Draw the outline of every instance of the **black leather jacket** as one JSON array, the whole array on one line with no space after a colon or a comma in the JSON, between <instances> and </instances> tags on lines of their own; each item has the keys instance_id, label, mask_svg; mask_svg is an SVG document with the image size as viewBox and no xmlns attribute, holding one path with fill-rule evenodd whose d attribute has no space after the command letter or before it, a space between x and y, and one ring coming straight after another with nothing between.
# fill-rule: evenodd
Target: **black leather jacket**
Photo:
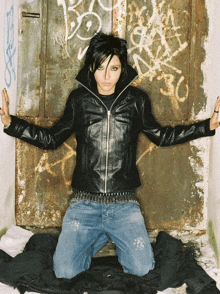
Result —
<instances>
[{"instance_id":1,"label":"black leather jacket","mask_svg":"<svg viewBox=\"0 0 220 294\"><path fill-rule=\"evenodd\" d=\"M130 85L137 75L135 70L129 66L129 73L125 82L117 84L116 93L116 98L109 111L94 90L89 87L86 74L84 68L80 71L76 79L83 86L72 91L68 99L64 113L61 119L52 128L43 128L29 123L12 115L12 122L9 128L3 131L8 134L21 139L38 147L45 149L55 149L60 145L74 132L76 133L77 145L77 159L72 181L72 187L81 190L98 193L103 193L132 190L141 184L136 166L136 151L138 135L141 131L154 143L159 146L168 146L183 143L187 141L201 137L214 135L215 131L210 131L209 126L209 120L207 120L187 126L167 127L162 127L155 119L151 112L151 103L146 93Z\"/></svg>"}]
</instances>

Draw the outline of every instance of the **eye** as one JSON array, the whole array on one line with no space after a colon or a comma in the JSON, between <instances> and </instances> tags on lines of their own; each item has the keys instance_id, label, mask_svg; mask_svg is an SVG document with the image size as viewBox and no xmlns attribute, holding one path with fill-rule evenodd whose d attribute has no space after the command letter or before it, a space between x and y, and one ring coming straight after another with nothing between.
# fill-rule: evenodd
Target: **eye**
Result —
<instances>
[{"instance_id":1,"label":"eye","mask_svg":"<svg viewBox=\"0 0 220 294\"><path fill-rule=\"evenodd\" d=\"M103 70L103 67L101 66L96 69L98 70Z\"/></svg>"},{"instance_id":2,"label":"eye","mask_svg":"<svg viewBox=\"0 0 220 294\"><path fill-rule=\"evenodd\" d=\"M114 71L116 71L120 68L116 67L113 67L112 70Z\"/></svg>"}]
</instances>

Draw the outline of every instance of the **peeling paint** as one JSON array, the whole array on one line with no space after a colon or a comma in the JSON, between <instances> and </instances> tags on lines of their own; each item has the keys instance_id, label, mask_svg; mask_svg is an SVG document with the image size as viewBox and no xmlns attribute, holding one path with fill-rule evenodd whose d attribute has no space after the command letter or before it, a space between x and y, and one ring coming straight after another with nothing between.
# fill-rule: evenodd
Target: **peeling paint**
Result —
<instances>
[{"instance_id":1,"label":"peeling paint","mask_svg":"<svg viewBox=\"0 0 220 294\"><path fill-rule=\"evenodd\" d=\"M18 198L18 203L21 203L23 199L23 195L20 195Z\"/></svg>"}]
</instances>

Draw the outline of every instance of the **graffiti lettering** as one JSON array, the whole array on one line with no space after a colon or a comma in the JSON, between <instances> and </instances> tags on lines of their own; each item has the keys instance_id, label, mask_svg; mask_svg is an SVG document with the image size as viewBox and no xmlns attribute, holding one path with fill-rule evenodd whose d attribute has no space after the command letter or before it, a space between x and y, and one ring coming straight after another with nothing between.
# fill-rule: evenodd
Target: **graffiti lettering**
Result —
<instances>
[{"instance_id":1,"label":"graffiti lettering","mask_svg":"<svg viewBox=\"0 0 220 294\"><path fill-rule=\"evenodd\" d=\"M78 6L82 3L82 0L76 1L69 1L67 5L65 0L57 0L57 5L62 6L65 25L65 40L62 40L62 45L66 52L68 57L70 57L67 51L67 44L71 39L75 37L83 41L87 41L91 39L95 33L98 33L103 28L102 20L99 14L94 11L95 10L94 6L96 1L97 1L99 5L103 10L107 12L111 11L118 7L118 2L112 7L111 5L103 4L104 1L98 0L92 0L89 6L87 11L81 14L80 15L80 10ZM85 48L79 48L78 56L78 60L80 60L84 57L86 50ZM56 36L55 41L60 43L61 38ZM85 28L82 31L81 28ZM110 3L112 1L107 1Z\"/></svg>"},{"instance_id":2,"label":"graffiti lettering","mask_svg":"<svg viewBox=\"0 0 220 294\"><path fill-rule=\"evenodd\" d=\"M133 66L137 71L141 78L146 77L152 82L154 79L161 80L165 83L165 88L160 87L160 92L165 96L169 97L174 108L178 113L178 117L180 117L180 108L179 103L184 102L188 97L189 92L188 85L181 68L177 66L174 60L188 47L188 43L183 35L183 26L186 22L188 11L181 11L181 16L178 14L179 25L176 25L175 13L166 1L162 1L158 4L156 0L151 0L151 6L140 6L133 0L128 7L128 29L130 32L130 41L131 45L128 51L130 59L134 61ZM180 94L180 87L184 94ZM182 23L180 23L180 19L182 19ZM150 7L152 11L150 14Z\"/></svg>"},{"instance_id":3,"label":"graffiti lettering","mask_svg":"<svg viewBox=\"0 0 220 294\"><path fill-rule=\"evenodd\" d=\"M64 144L68 150L68 151L63 158L59 160L54 163L49 162L49 156L48 152L43 153L43 154L34 170L36 172L41 173L45 171L46 171L51 175L56 178L57 174L51 169L55 166L60 164L61 166L61 172L65 185L70 185L70 182L67 178L66 180L65 171L65 167L66 161L76 154L75 150L66 143L64 143Z\"/></svg>"},{"instance_id":4,"label":"graffiti lettering","mask_svg":"<svg viewBox=\"0 0 220 294\"><path fill-rule=\"evenodd\" d=\"M175 114L174 114L177 118L181 118L182 116L181 110L180 109L179 102L183 102L188 98L189 88L188 90L188 85L184 86L186 87L186 93L184 97L179 97L179 88L181 84L184 80L184 78L182 75L177 83L176 88L175 87L174 79L175 79L174 75L170 74L166 74L162 73L163 74L156 79L160 80L164 80L167 88L165 91L163 88L160 88L160 92L165 96L169 97L171 104L175 110Z\"/></svg>"},{"instance_id":5,"label":"graffiti lettering","mask_svg":"<svg viewBox=\"0 0 220 294\"><path fill-rule=\"evenodd\" d=\"M96 32L98 32L101 30L102 22L101 24L101 19L98 14L92 11L94 3L94 0L90 5L89 11L84 13L80 15L80 14L75 8L83 1L79 1L74 5L67 7L65 0L57 0L58 7L59 6L63 6L64 17L66 33L65 31L65 40L66 42L71 39L72 39L76 34L79 39L84 40L88 40L93 36L94 32L90 30L92 28L93 24L97 27ZM91 31L91 36L88 34L88 36L82 36L78 33L77 33L82 24L86 26L87 28L87 33L89 33L89 31ZM72 12L71 17L71 19L76 19L76 21L71 21L70 23L70 27L69 29L68 22L68 11Z\"/></svg>"},{"instance_id":6,"label":"graffiti lettering","mask_svg":"<svg viewBox=\"0 0 220 294\"><path fill-rule=\"evenodd\" d=\"M172 97L179 103L185 101L188 96L188 87L187 82L183 74L182 69L177 67L173 60L188 47L188 43L181 34L182 26L186 23L185 21L189 13L185 10L181 11L183 22L176 24L175 14L171 5L164 1L151 0L147 5L142 5L139 7L137 2L133 1L128 5L127 24L131 46L128 50L129 55L133 61L133 66L137 71L140 77L146 77L151 81L154 79L163 79L166 84L167 88L171 88L170 80L166 75L179 75L178 82L175 89L172 93ZM105 11L111 11L118 8L120 1L116 1L116 5L112 6L104 5L102 0L92 0L86 12L80 14L79 6L83 0L73 1L69 1L67 5L65 0L57 0L57 4L63 8L65 27L65 40L63 43L63 47L67 48L67 42L75 37L83 41L91 39L93 35L102 29L102 19L93 9L96 2ZM84 57L87 47L83 48L79 48L78 57L78 61ZM186 95L181 98L179 93L180 83L182 90L184 86ZM165 95L163 89L160 91ZM81 30L82 26L85 29ZM180 19L178 14L178 20Z\"/></svg>"},{"instance_id":7,"label":"graffiti lettering","mask_svg":"<svg viewBox=\"0 0 220 294\"><path fill-rule=\"evenodd\" d=\"M148 149L145 150L139 157L136 161L137 166L138 164L146 154L151 153L153 150L154 149L158 148L155 144L151 142L148 148Z\"/></svg>"},{"instance_id":8,"label":"graffiti lettering","mask_svg":"<svg viewBox=\"0 0 220 294\"><path fill-rule=\"evenodd\" d=\"M12 82L13 77L15 81L16 79L15 66L14 57L16 50L16 48L14 42L14 9L13 4L10 9L6 14L7 28L5 46L4 50L5 68L4 78L6 83L7 87L10 87Z\"/></svg>"}]
</instances>

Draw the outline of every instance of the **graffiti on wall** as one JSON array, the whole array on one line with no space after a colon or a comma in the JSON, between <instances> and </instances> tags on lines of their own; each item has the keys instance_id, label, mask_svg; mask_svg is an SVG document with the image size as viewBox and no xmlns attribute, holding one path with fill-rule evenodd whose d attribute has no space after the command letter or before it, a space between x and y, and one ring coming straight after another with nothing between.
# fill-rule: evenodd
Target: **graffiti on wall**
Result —
<instances>
[{"instance_id":1,"label":"graffiti on wall","mask_svg":"<svg viewBox=\"0 0 220 294\"><path fill-rule=\"evenodd\" d=\"M128 30L130 38L130 47L128 51L130 57L133 62L133 66L137 71L141 78L148 78L151 83L155 79L164 82L165 87L160 89L161 94L169 98L173 108L175 111L177 116L181 118L180 104L188 98L189 91L189 87L183 72L183 68L184 64L176 62L181 54L188 48L188 43L186 31L184 28L188 23L189 11L185 10L181 11L177 11L165 1L161 1L151 0L151 6L140 6L133 0L128 6ZM180 87L183 93L184 94L180 95Z\"/></svg>"},{"instance_id":2,"label":"graffiti on wall","mask_svg":"<svg viewBox=\"0 0 220 294\"><path fill-rule=\"evenodd\" d=\"M154 94L153 98L157 107L171 105L170 109L173 110L174 116L163 115L169 122L174 118L182 119L181 110L187 112L189 89L193 88L193 77L190 77L190 69L195 63L195 57L192 53L199 54L198 41L193 39L190 34L194 34L194 30L190 26L193 16L193 22L197 11L192 12L191 1L187 0L124 0L92 0L88 1L76 0L59 0L55 1L48 1L47 18L47 33L44 37L46 41L46 79L45 104L50 111L53 107L62 109L61 99L66 99L66 92L61 92L59 101L50 97L60 88L60 81L63 88L78 86L72 82L82 63L89 41L95 33L102 30L107 31L111 28L128 41L128 49L129 63L137 70L140 77L136 84ZM146 142L146 138L141 135L139 142L136 162L138 166L143 184L139 193L143 205L145 216L150 209L149 219L150 227L154 228L159 223L165 226L170 222L170 227L175 226L183 228L192 215L196 217L202 209L198 207L198 213L187 208L193 203L192 207L196 206L202 202L197 200L198 190L195 184L202 181L193 171L188 159L190 153L193 157L197 151L191 153L191 146L185 145L181 147L166 148L162 151L151 142ZM19 216L21 224L34 224L60 226L60 216L55 214L64 211L65 197L59 195L69 195L70 175L74 167L75 159L75 144L68 142L59 151L46 151L34 153L34 164L31 164L31 178L35 180L36 192L33 188L32 182L26 181L27 187L20 186L24 196L19 203ZM20 160L19 165L22 172L20 179L29 173L30 169L25 169L29 165ZM22 212L26 210L27 203L32 208L28 210L30 219ZM21 149L22 159L27 157L23 145ZM125 21L122 30L117 30L121 20ZM45 214L37 214L39 206ZM161 212L157 219L155 211ZM197 68L195 73L201 73ZM166 185L162 184L167 178ZM164 205L160 205L163 198ZM112 3L118 3L112 7ZM189 76L191 80L189 85Z\"/></svg>"},{"instance_id":3,"label":"graffiti on wall","mask_svg":"<svg viewBox=\"0 0 220 294\"><path fill-rule=\"evenodd\" d=\"M187 49L189 45L185 28L188 24L189 12L187 9L180 10L163 0L152 0L144 4L138 1L128 1L127 12L127 40L129 45L128 52L129 57L133 62L133 66L138 72L140 79L147 78L151 82L155 79L164 82L165 86L160 88L160 92L169 99L177 117L181 118L180 104L188 99L189 93L189 87L188 82L183 72L183 63L175 63L179 56ZM99 14L95 12L94 7L96 1L102 10L106 12L123 9L119 5L119 1L113 6L108 6L101 0L92 0L87 10L80 14L79 9L82 0L77 1L69 1L67 5L65 0L57 0L57 5L63 7L63 17L65 25L65 35L63 38L62 46L67 48L68 42L74 37L86 42L85 48L80 47L77 56L79 61L83 58L88 47L87 44L94 34L104 29L102 20Z\"/></svg>"},{"instance_id":4,"label":"graffiti on wall","mask_svg":"<svg viewBox=\"0 0 220 294\"><path fill-rule=\"evenodd\" d=\"M111 6L111 1L96 0L92 0L89 6L87 11L80 13L80 5L83 1L82 0L74 1L69 1L67 5L65 0L57 0L57 5L62 6L63 10L63 17L65 25L65 35L62 39L61 44L59 39L58 43L59 43L66 48L69 41L74 37L75 37L83 41L87 41L91 39L95 33L97 33L103 30L103 22L101 16L96 11L95 7L95 3L98 2L99 8L105 12L110 12L114 9L117 8L118 4ZM88 46L84 48L79 48L78 55L78 60L81 60L84 56ZM109 6L105 3L110 2ZM83 31L79 29L83 27Z\"/></svg>"},{"instance_id":5,"label":"graffiti on wall","mask_svg":"<svg viewBox=\"0 0 220 294\"><path fill-rule=\"evenodd\" d=\"M65 173L66 167L67 162L71 157L76 155L76 151L68 144L65 142L64 141L64 145L67 149L68 150L62 158L52 163L49 157L49 153L48 152L44 152L41 157L37 165L34 170L34 171L39 173L39 174L45 171L47 171L53 177L59 176L58 175L53 169L54 167L59 166L60 166L61 173L63 181L64 184L68 186L69 186L71 182L68 178L67 180ZM60 170L59 173L60 175Z\"/></svg>"},{"instance_id":6,"label":"graffiti on wall","mask_svg":"<svg viewBox=\"0 0 220 294\"><path fill-rule=\"evenodd\" d=\"M16 67L15 58L16 49L15 42L15 36L14 15L14 7L13 2L9 9L6 8L5 19L5 28L4 37L5 35L4 44L4 50L5 70L4 75L5 83L9 89L11 85L13 80L15 81L16 80L16 76L15 67Z\"/></svg>"},{"instance_id":7,"label":"graffiti on wall","mask_svg":"<svg viewBox=\"0 0 220 294\"><path fill-rule=\"evenodd\" d=\"M127 35L129 47L128 52L130 60L133 60L133 66L137 71L141 79L146 77L151 83L154 79L164 82L165 86L160 88L160 93L169 98L178 118L181 117L180 104L188 98L189 88L181 67L182 63L175 65L173 61L175 59L188 48L188 43L183 33L183 28L180 23L176 24L177 22L176 18L178 17L178 21L184 23L190 13L186 10L181 11L182 17L170 6L164 1L150 0L148 6L141 5L134 1L130 1L127 7ZM95 2L99 5L100 9L106 12L110 12L120 8L117 3L113 6L108 6L101 0L92 0L87 9L81 9L85 12L80 13L80 4L84 4L82 0L74 1L57 0L57 4L62 10L65 32L61 39L56 38L56 43L66 48L68 43L74 38L84 41L84 44L93 37L94 33L100 32L103 28L102 18L95 10ZM54 163L50 163L49 157L49 153L44 153L34 171L40 173L46 170L52 177L57 175L52 169L56 165L61 164L61 171L65 185L69 185L69 181L65 177L65 164L66 160L75 155L75 151L67 144L68 152L64 158ZM137 159L137 164L141 161L144 156L152 151L156 147L152 142L148 147ZM84 48L80 47L77 53L79 61L83 58L88 47L86 44ZM183 96L179 95L179 90L183 83L185 91ZM80 30L81 26L85 29Z\"/></svg>"}]
</instances>

